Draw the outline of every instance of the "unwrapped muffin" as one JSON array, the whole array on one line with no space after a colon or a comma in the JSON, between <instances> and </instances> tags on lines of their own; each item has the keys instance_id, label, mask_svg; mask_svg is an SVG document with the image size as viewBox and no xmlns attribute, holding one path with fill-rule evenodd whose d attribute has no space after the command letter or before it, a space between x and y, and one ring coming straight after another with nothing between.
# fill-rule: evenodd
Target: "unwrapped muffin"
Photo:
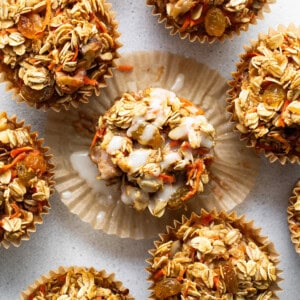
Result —
<instances>
[{"instance_id":1,"label":"unwrapped muffin","mask_svg":"<svg viewBox=\"0 0 300 300\"><path fill-rule=\"evenodd\" d=\"M253 222L246 222L244 217L237 217L234 212L228 215L224 212L219 213L215 211L209 212L202 210L199 216L193 213L189 219L183 217L181 222L175 222L173 227L167 227L167 232L160 235L160 240L155 242L155 249L150 251L151 257L148 261L149 265L147 269L150 274L149 280L152 284L150 288L151 292L150 299L199 299L203 300L218 299L222 300L233 299L255 299L259 300L278 299L276 295L278 276L277 264L278 258L273 246L267 239L259 235L260 230L253 228Z\"/></svg>"},{"instance_id":2,"label":"unwrapped muffin","mask_svg":"<svg viewBox=\"0 0 300 300\"><path fill-rule=\"evenodd\" d=\"M222 41L225 39L248 29L249 24L256 24L256 19L262 19L263 11L269 11L268 4L276 1L274 0L219 0L215 1L205 0L147 0L147 4L153 6L153 15L159 15L159 22L166 21L166 28L171 29L171 34L179 33L181 38L189 37L191 41L199 40L202 43L206 41L211 43L218 39Z\"/></svg>"},{"instance_id":3,"label":"unwrapped muffin","mask_svg":"<svg viewBox=\"0 0 300 300\"><path fill-rule=\"evenodd\" d=\"M42 145L43 140L37 138L37 133L30 132L30 127L17 122L15 117L8 118L3 111L0 115L0 217L0 244L6 248L11 244L19 247L21 240L29 239L30 232L35 231L35 225L42 222L42 215L48 212L49 206L49 198L53 190L54 184L52 180L54 166L50 163L51 156L47 154L48 148L44 148Z\"/></svg>"},{"instance_id":4,"label":"unwrapped muffin","mask_svg":"<svg viewBox=\"0 0 300 300\"><path fill-rule=\"evenodd\" d=\"M296 252L300 255L300 180L298 180L293 190L292 195L289 200L288 210L288 223L291 236L291 240L293 243L295 247Z\"/></svg>"},{"instance_id":5,"label":"unwrapped muffin","mask_svg":"<svg viewBox=\"0 0 300 300\"><path fill-rule=\"evenodd\" d=\"M111 69L114 65L114 59L118 57L117 50L120 46L117 41L119 35L117 31L117 24L111 11L111 6L103 0L41 0L23 1L17 0L12 3L5 1L1 4L2 12L0 19L1 34L0 39L0 70L3 75L2 80L7 82L9 88L14 89L18 101L25 102L34 107L46 109L50 107L58 112L63 105L67 110L71 105L77 107L80 102L86 103L93 93L99 94L101 88L106 85L105 78L112 76Z\"/></svg>"},{"instance_id":6,"label":"unwrapped muffin","mask_svg":"<svg viewBox=\"0 0 300 300\"><path fill-rule=\"evenodd\" d=\"M93 268L86 268L73 266L68 268L61 267L56 271L52 271L38 280L25 291L21 295L21 300L35 300L58 299L83 299L98 300L102 299L117 300L132 300L133 298L129 293L128 289L124 288L121 282L115 280L114 274L109 275L103 270L97 271Z\"/></svg>"},{"instance_id":7,"label":"unwrapped muffin","mask_svg":"<svg viewBox=\"0 0 300 300\"><path fill-rule=\"evenodd\" d=\"M299 163L300 149L300 62L298 52L300 45L300 41L299 30L292 25L287 28L279 27L277 31L271 29L267 35L260 34L257 41L253 41L250 46L246 47L240 61L237 65L237 69L233 74L233 80L229 83L231 87L228 100L229 104L228 110L232 113L232 122L234 120L236 129L240 131L242 139L246 139L249 146L253 147L259 152L264 152L271 162L278 159L283 165L287 160Z\"/></svg>"},{"instance_id":8,"label":"unwrapped muffin","mask_svg":"<svg viewBox=\"0 0 300 300\"><path fill-rule=\"evenodd\" d=\"M112 181L117 180L121 181L121 200L139 211L144 210L148 207L153 216L162 217L166 208L177 208L183 205L186 201L195 196L204 189L204 184L208 183L209 177L208 167L213 158L215 131L204 116L204 112L187 99L177 97L175 93L161 88L149 88L137 93L124 93L104 115L99 118L98 125L94 139L92 143L90 155L93 162L97 164L100 173L98 177L101 180Z\"/></svg>"}]
</instances>

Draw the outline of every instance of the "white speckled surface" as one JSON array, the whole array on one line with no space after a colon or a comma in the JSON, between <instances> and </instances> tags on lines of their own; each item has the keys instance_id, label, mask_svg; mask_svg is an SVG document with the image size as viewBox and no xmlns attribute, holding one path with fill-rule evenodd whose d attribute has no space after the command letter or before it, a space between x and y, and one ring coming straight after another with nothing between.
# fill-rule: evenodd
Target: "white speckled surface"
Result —
<instances>
[{"instance_id":1,"label":"white speckled surface","mask_svg":"<svg viewBox=\"0 0 300 300\"><path fill-rule=\"evenodd\" d=\"M135 298L140 300L147 299L148 294L145 267L145 260L148 256L147 250L152 248L153 240L136 241L127 239L122 239L93 230L89 225L83 222L76 216L70 213L55 194L52 198L52 208L44 221L28 242L23 242L20 248L11 247L7 250L0 248L0 300L11 300L18 299L21 292L37 278L51 269L57 269L59 265L67 266L72 265L93 266L98 269L106 269L108 273L115 273L117 279L123 281L124 285L128 287ZM222 44L218 42L212 45L191 43L187 40L180 40L178 36L170 36L162 24L157 24L157 19L151 15L151 9L145 6L145 0L112 0L112 4L120 24L119 29L122 35L120 40L123 44L120 53L146 49L165 50L195 58L200 62L208 64L212 68L218 70L223 77L229 78L244 44L248 44L249 39L256 39L258 32L266 32L269 27L276 27L279 23L286 25L293 22L298 26L299 20L300 2L295 0L279 0L271 6L271 13L265 15L265 19L250 27L249 31ZM281 259L280 267L283 271L282 276L285 280L280 284L283 290L279 295L282 300L296 300L300 298L297 289L300 277L300 257L295 253L288 230L286 208L293 186L300 175L299 166L295 165L282 166L278 163L271 164L265 159L261 157L261 168L256 185L243 204L237 207L236 211L240 214L246 214L248 220L254 219L256 227L262 227L262 233L268 236L273 241ZM36 111L23 104L17 104L11 100L11 94L6 92L3 83L0 87L1 98L0 103L0 110L5 110L9 115L16 114L28 123L43 136L44 130L45 113L41 111Z\"/></svg>"}]
</instances>

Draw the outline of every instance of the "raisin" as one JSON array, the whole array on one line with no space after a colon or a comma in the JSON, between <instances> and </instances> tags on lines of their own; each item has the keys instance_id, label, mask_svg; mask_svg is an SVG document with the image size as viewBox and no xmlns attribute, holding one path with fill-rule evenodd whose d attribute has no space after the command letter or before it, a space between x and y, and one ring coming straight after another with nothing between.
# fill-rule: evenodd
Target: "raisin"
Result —
<instances>
[{"instance_id":1,"label":"raisin","mask_svg":"<svg viewBox=\"0 0 300 300\"><path fill-rule=\"evenodd\" d=\"M205 29L208 35L213 36L219 37L222 36L225 30L226 26L226 19L223 13L219 8L213 7L208 10L204 21Z\"/></svg>"}]
</instances>

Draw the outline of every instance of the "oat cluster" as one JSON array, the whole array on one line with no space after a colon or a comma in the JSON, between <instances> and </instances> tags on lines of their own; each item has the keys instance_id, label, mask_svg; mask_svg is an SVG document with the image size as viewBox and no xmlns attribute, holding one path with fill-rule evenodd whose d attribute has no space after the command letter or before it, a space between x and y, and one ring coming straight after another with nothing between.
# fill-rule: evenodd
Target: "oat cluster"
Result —
<instances>
[{"instance_id":1,"label":"oat cluster","mask_svg":"<svg viewBox=\"0 0 300 300\"><path fill-rule=\"evenodd\" d=\"M55 107L62 105L74 105L80 101L87 102L88 97L94 92L98 92L104 81L104 75L108 75L108 71L112 65L112 61L116 56L116 24L112 21L113 17L104 0L10 0L0 2L0 55L1 59L0 68L6 73L7 79L20 89L20 97L38 107L46 103Z\"/></svg>"},{"instance_id":2,"label":"oat cluster","mask_svg":"<svg viewBox=\"0 0 300 300\"><path fill-rule=\"evenodd\" d=\"M156 12L167 18L168 22L174 26L180 33L193 33L197 35L207 35L213 37L220 37L230 32L234 32L238 30L246 30L248 26L256 17L265 4L271 1L266 0L187 0L148 0L148 4L156 6Z\"/></svg>"},{"instance_id":3,"label":"oat cluster","mask_svg":"<svg viewBox=\"0 0 300 300\"><path fill-rule=\"evenodd\" d=\"M248 49L247 53L242 57L243 61L238 66L237 72L234 76L236 80L236 86L233 90L236 98L232 99L234 118L237 122L236 128L249 139L250 143L257 148L283 155L292 154L298 156L300 155L300 133L299 129L300 121L300 104L299 100L300 94L300 39L298 35L290 30L285 33L276 33L261 37L257 43Z\"/></svg>"},{"instance_id":4,"label":"oat cluster","mask_svg":"<svg viewBox=\"0 0 300 300\"><path fill-rule=\"evenodd\" d=\"M169 232L161 237L161 241L157 242L156 249L151 251L153 256L149 261L150 266L147 270L151 273L150 278L153 283L151 289L153 291L151 299L170 299L233 300L244 300L248 299L265 300L272 299L272 286L276 281L276 266L267 250L267 245L250 234L247 230L247 225L241 223L231 216L205 212L200 215L185 221L174 228L169 228Z\"/></svg>"},{"instance_id":5,"label":"oat cluster","mask_svg":"<svg viewBox=\"0 0 300 300\"><path fill-rule=\"evenodd\" d=\"M102 299L113 300L128 300L133 298L129 294L128 289L123 288L119 282L114 281L113 276L104 276L104 273L96 271L92 268L91 269L79 268L70 268L67 272L51 277L44 283L37 288L29 297L30 300L51 300L55 299L60 300L69 300L73 299L88 300L98 300Z\"/></svg>"},{"instance_id":6,"label":"oat cluster","mask_svg":"<svg viewBox=\"0 0 300 300\"><path fill-rule=\"evenodd\" d=\"M177 97L173 92L159 88L150 88L138 93L124 93L106 113L99 118L98 126L91 149L91 158L98 165L99 173L99 179L112 181L116 179L121 182L121 199L124 203L134 207L138 211L146 210L147 206L153 215L159 217L163 215L166 208L177 208L181 206L188 200L203 191L204 186L209 180L207 168L212 159L215 133L213 126L209 124L202 110L186 99Z\"/></svg>"},{"instance_id":7,"label":"oat cluster","mask_svg":"<svg viewBox=\"0 0 300 300\"><path fill-rule=\"evenodd\" d=\"M0 242L18 242L20 239L28 234L28 229L34 229L34 223L41 220L40 214L46 212L49 206L48 202L50 195L52 185L50 175L50 168L52 168L45 154L45 150L42 149L34 134L31 134L28 127L24 127L7 118L6 113L1 113L0 116Z\"/></svg>"}]
</instances>

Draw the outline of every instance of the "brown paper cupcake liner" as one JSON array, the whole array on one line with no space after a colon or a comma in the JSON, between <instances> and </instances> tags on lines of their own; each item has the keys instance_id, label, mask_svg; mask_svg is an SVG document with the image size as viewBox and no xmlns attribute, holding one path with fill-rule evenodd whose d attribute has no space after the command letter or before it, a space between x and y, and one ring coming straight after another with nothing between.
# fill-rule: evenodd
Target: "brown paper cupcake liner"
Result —
<instances>
[{"instance_id":1,"label":"brown paper cupcake liner","mask_svg":"<svg viewBox=\"0 0 300 300\"><path fill-rule=\"evenodd\" d=\"M300 180L298 180L294 187L293 192L292 190L292 195L289 199L289 203L287 211L288 215L288 224L290 232L291 238L291 240L295 247L296 252L300 255L300 210L296 210L295 205L295 204L300 197Z\"/></svg>"},{"instance_id":2,"label":"brown paper cupcake liner","mask_svg":"<svg viewBox=\"0 0 300 300\"><path fill-rule=\"evenodd\" d=\"M111 39L110 43L114 43L114 52L112 52L112 60L108 63L102 63L96 71L94 70L92 75L91 82L96 81L98 82L89 85L85 83L84 86L80 87L75 93L70 93L66 92L63 98L60 94L56 94L46 101L28 101L21 96L21 89L24 85L21 81L21 79L16 79L15 69L13 70L0 59L0 82L5 83L6 90L12 92L12 97L16 102L21 103L26 102L29 106L46 111L50 109L57 112L61 111L62 109L66 110L79 107L80 103L88 103L91 96L94 95L100 96L101 90L107 86L106 81L114 75L112 71L116 66L116 59L120 57L118 50L122 45L118 40L120 34L118 31L118 23L116 20L115 13L112 9L112 4L108 2L103 1L102 14L106 13L111 30ZM71 99L63 99L69 95L67 94L76 94L76 96ZM72 79L77 76L71 75Z\"/></svg>"},{"instance_id":3,"label":"brown paper cupcake liner","mask_svg":"<svg viewBox=\"0 0 300 300\"><path fill-rule=\"evenodd\" d=\"M208 42L209 44L213 43L218 40L223 43L227 39L231 39L235 36L239 36L242 31L248 31L249 25L253 25L257 24L257 20L262 20L264 19L263 15L270 12L270 8L269 4L275 3L277 0L268 0L264 3L262 7L257 13L254 17L252 17L248 23L242 23L234 29L225 32L220 36L211 36L206 33L205 30L203 32L199 31L201 30L188 32L184 31L181 31L177 24L173 20L172 18L167 15L166 11L165 9L162 13L157 5L156 0L147 0L147 5L152 7L152 15L158 17L158 23L164 23L166 29L170 30L170 35L174 35L178 34L181 39L185 39L188 38L190 42L196 42L204 43ZM200 23L204 23L204 19L203 21Z\"/></svg>"},{"instance_id":4,"label":"brown paper cupcake liner","mask_svg":"<svg viewBox=\"0 0 300 300\"><path fill-rule=\"evenodd\" d=\"M101 284L104 288L108 288L113 289L114 292L119 292L123 297L119 299L130 300L135 299L129 294L129 290L124 287L122 282L115 280L115 273L107 274L105 270L96 271L93 267L89 268L76 266L72 266L68 267L61 266L56 270L51 270L47 275L43 275L32 284L24 291L22 291L19 300L29 300L33 298L30 298L32 294L38 291L44 291L44 287L52 280L56 278L58 280L64 282L65 278L64 277L68 272L73 273L77 273L88 272L96 276L97 276L98 280L103 280Z\"/></svg>"},{"instance_id":5,"label":"brown paper cupcake liner","mask_svg":"<svg viewBox=\"0 0 300 300\"><path fill-rule=\"evenodd\" d=\"M237 216L235 211L228 213L223 211L217 212L217 210L207 211L201 208L201 212L197 214L193 212L189 218L185 215L181 216L181 221L177 220L173 220L173 225L167 225L165 231L159 234L159 239L154 241L154 249L149 250L150 257L146 261L147 265L146 270L149 274L148 281L150 284L149 290L151 294L149 299L157 299L155 292L162 292L155 290L154 280L157 280L164 275L164 271L158 271L152 267L154 263L162 268L165 262L163 259L154 261L156 251L162 254L166 252L162 244L173 240L175 246L176 241L181 241L181 244L191 236L188 232L192 227L201 228L199 225L207 226L215 220L219 220L227 222L231 224L232 229L237 229L244 235L249 238L262 250L267 254L270 261L274 264L276 272L276 282L275 280L267 291L272 291L272 295L270 299L279 299L277 294L281 289L278 284L283 280L279 275L283 272L278 268L279 260L279 255L276 251L273 243L269 241L267 237L261 235L261 228L256 228L253 221L247 221L245 215ZM226 272L231 281L233 275L227 270ZM174 256L177 251L173 247L170 248ZM194 237L199 236L196 234L191 235ZM177 280L183 280L183 278L177 278ZM166 299L173 299L171 296ZM201 270L201 266L199 266L199 271ZM159 247L162 252L159 252ZM175 284L173 288L175 291Z\"/></svg>"},{"instance_id":6,"label":"brown paper cupcake liner","mask_svg":"<svg viewBox=\"0 0 300 300\"><path fill-rule=\"evenodd\" d=\"M259 146L256 140L250 138L251 132L243 133L238 130L239 122L235 113L234 100L238 97L240 90L242 82L241 80L242 76L241 72L239 70L243 70L247 63L247 56L249 53L253 53L253 51L256 47L259 41L264 40L271 36L273 36L277 33L281 33L290 32L297 35L299 38L300 34L300 27L297 27L293 24L291 24L286 27L282 25L278 25L277 30L270 28L268 34L260 33L257 40L251 40L249 45L244 45L245 52L240 55L240 61L236 65L236 71L232 72L232 80L228 81L229 88L227 92L227 110L231 115L231 120L234 124L234 130L239 133L241 140L246 142L248 148L254 148L257 154L262 154L272 163L278 160L283 166L287 163L300 163L300 156L292 153L284 154L286 153L275 153L271 150Z\"/></svg>"},{"instance_id":7,"label":"brown paper cupcake liner","mask_svg":"<svg viewBox=\"0 0 300 300\"><path fill-rule=\"evenodd\" d=\"M55 183L53 179L54 177L54 171L55 167L53 163L52 164L53 159L53 155L49 153L50 147L43 146L44 140L43 138L38 138L38 132L31 132L31 125L24 125L24 121L17 122L17 116L13 116L6 119L15 124L16 128L22 128L27 129L33 142L33 144L39 151L43 156L46 162L48 169L46 172L48 179L48 185L50 189L50 198L54 191L54 187ZM48 214L50 207L49 199L47 199L45 204L42 205L40 209L37 210L37 212L33 213L33 221L25 226L22 234L17 236L12 239L6 240L8 239L1 238L0 247L7 249L12 245L16 247L19 247L22 241L31 239L30 238L31 233L35 232L38 224L42 224L44 215ZM0 227L0 233L4 235L5 230Z\"/></svg>"},{"instance_id":8,"label":"brown paper cupcake liner","mask_svg":"<svg viewBox=\"0 0 300 300\"><path fill-rule=\"evenodd\" d=\"M259 163L258 157L251 150L247 150L233 131L226 113L225 93L226 89L226 81L216 72L192 59L166 52L148 51L124 54L119 61L120 65L128 65L133 66L132 72L121 72L117 70L100 97L93 97L88 106L83 107L79 110L72 110L58 114L50 112L47 117L46 134L47 140L54 152L57 166L56 175L56 188L64 204L84 221L90 223L94 229L100 229L109 234L137 239L154 237L168 223L176 217L180 217L182 213L178 210L167 210L162 218L153 217L148 210L138 212L121 201L117 185L106 186L104 182L96 179L98 172L97 168L88 157L89 149L99 115L104 113L112 104L116 98L124 92L142 90L148 87L160 87L174 92L179 96L192 101L203 110L209 123L213 125L216 131L216 145L214 149L215 158L211 166L211 179L198 199L188 201L185 210L199 212L201 207L208 209L215 207L219 209L229 210L243 201L254 185Z\"/></svg>"}]
</instances>

